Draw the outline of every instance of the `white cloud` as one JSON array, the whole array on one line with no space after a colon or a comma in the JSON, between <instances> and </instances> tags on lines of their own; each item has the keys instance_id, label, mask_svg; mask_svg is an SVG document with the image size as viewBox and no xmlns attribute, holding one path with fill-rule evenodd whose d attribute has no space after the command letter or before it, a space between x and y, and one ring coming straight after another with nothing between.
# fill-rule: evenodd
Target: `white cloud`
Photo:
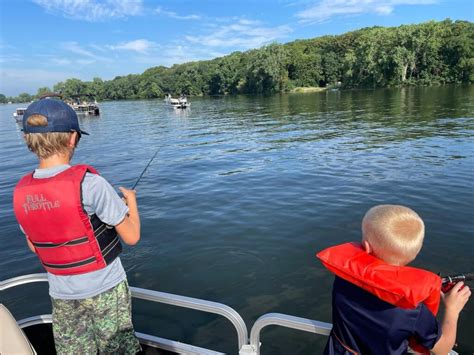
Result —
<instances>
[{"instance_id":1,"label":"white cloud","mask_svg":"<svg viewBox=\"0 0 474 355\"><path fill-rule=\"evenodd\" d=\"M189 35L185 37L187 41L210 47L236 47L240 49L247 49L259 47L267 43L286 37L293 30L288 26L284 25L276 27L263 27L259 21L255 21L242 19L230 25L225 25L212 29L212 33L208 35L198 36L193 36Z\"/></svg>"},{"instance_id":2,"label":"white cloud","mask_svg":"<svg viewBox=\"0 0 474 355\"><path fill-rule=\"evenodd\" d=\"M30 69L24 68L20 69L12 68L8 68L0 71L0 92L8 96L15 96L23 92L36 93L37 88L46 86L51 87L58 82L74 77L74 73L69 72L53 71L37 69Z\"/></svg>"},{"instance_id":3,"label":"white cloud","mask_svg":"<svg viewBox=\"0 0 474 355\"><path fill-rule=\"evenodd\" d=\"M141 53L145 53L154 48L157 46L156 43L149 41L145 39L137 39L139 40L128 41L130 42L125 42L115 45L110 45L106 46L110 49L115 50L124 50L133 51Z\"/></svg>"},{"instance_id":4,"label":"white cloud","mask_svg":"<svg viewBox=\"0 0 474 355\"><path fill-rule=\"evenodd\" d=\"M4 53L0 54L0 65L8 63L21 63L25 61L23 57L21 55L12 53L13 54L2 54ZM4 70L1 68L0 66L0 70Z\"/></svg>"},{"instance_id":5,"label":"white cloud","mask_svg":"<svg viewBox=\"0 0 474 355\"><path fill-rule=\"evenodd\" d=\"M334 17L338 16L359 15L368 13L372 13L380 15L386 15L391 14L396 6L405 5L427 5L436 3L439 0L322 0L317 2L295 15L303 22L322 22Z\"/></svg>"},{"instance_id":6,"label":"white cloud","mask_svg":"<svg viewBox=\"0 0 474 355\"><path fill-rule=\"evenodd\" d=\"M92 22L105 21L111 19L122 18L139 15L143 12L143 7L142 0L32 0L37 4L42 7L47 11L54 14L59 14L67 18Z\"/></svg>"},{"instance_id":7,"label":"white cloud","mask_svg":"<svg viewBox=\"0 0 474 355\"><path fill-rule=\"evenodd\" d=\"M208 47L191 45L183 45L182 41L176 41L176 42L158 46L146 53L138 53L128 59L133 63L143 67L144 70L152 66L164 65L169 67L175 64L179 64L187 62L191 62L201 60L206 60L226 55L228 53L223 53L218 51L212 50Z\"/></svg>"},{"instance_id":8,"label":"white cloud","mask_svg":"<svg viewBox=\"0 0 474 355\"><path fill-rule=\"evenodd\" d=\"M40 47L47 47L50 49L49 53L38 53L33 56L23 56L13 53L7 54L0 54L0 71L7 71L3 66L7 66L18 67L18 63L22 63L26 67L32 62L41 75L43 68L56 68L58 73L62 70L92 70L106 63L106 66L114 61L109 55L105 56L103 52L111 51L109 49L92 45L83 45L77 42L70 42L65 42L54 45L44 46L40 45ZM101 49L102 56L94 54ZM8 73L2 76L7 79ZM33 69L26 69L33 73Z\"/></svg>"},{"instance_id":9,"label":"white cloud","mask_svg":"<svg viewBox=\"0 0 474 355\"><path fill-rule=\"evenodd\" d=\"M79 59L78 58L77 62L79 65L83 65L83 66L92 64L96 62L95 60Z\"/></svg>"},{"instance_id":10,"label":"white cloud","mask_svg":"<svg viewBox=\"0 0 474 355\"><path fill-rule=\"evenodd\" d=\"M193 14L189 15L179 15L175 12L166 10L161 7L159 7L155 9L155 11L156 13L162 15L176 19L183 20L197 20L201 19L201 16Z\"/></svg>"},{"instance_id":11,"label":"white cloud","mask_svg":"<svg viewBox=\"0 0 474 355\"><path fill-rule=\"evenodd\" d=\"M24 59L22 55L18 54L18 50L16 47L6 43L2 41L1 37L0 39L0 65L6 64L9 63L17 63L24 62ZM1 66L0 70L2 70Z\"/></svg>"},{"instance_id":12,"label":"white cloud","mask_svg":"<svg viewBox=\"0 0 474 355\"><path fill-rule=\"evenodd\" d=\"M64 58L50 58L50 59L55 65L62 66L69 66L73 64L73 63L70 59Z\"/></svg>"},{"instance_id":13,"label":"white cloud","mask_svg":"<svg viewBox=\"0 0 474 355\"><path fill-rule=\"evenodd\" d=\"M56 63L66 65L69 60L70 64L79 65L86 65L91 64L97 62L110 62L111 58L109 57L98 55L91 51L85 48L90 47L96 50L101 47L94 45L89 46L85 45L82 45L77 42L72 41L70 42L64 42L60 44L61 49L65 50L72 53L74 57L66 59L57 59ZM104 52L108 49L104 49L100 52Z\"/></svg>"},{"instance_id":14,"label":"white cloud","mask_svg":"<svg viewBox=\"0 0 474 355\"><path fill-rule=\"evenodd\" d=\"M93 48L96 50L103 52L107 51L107 49L99 45L95 44L91 44L89 45L92 49Z\"/></svg>"},{"instance_id":15,"label":"white cloud","mask_svg":"<svg viewBox=\"0 0 474 355\"><path fill-rule=\"evenodd\" d=\"M76 54L92 58L96 57L93 53L85 49L77 42L65 42L62 44L62 48Z\"/></svg>"},{"instance_id":16,"label":"white cloud","mask_svg":"<svg viewBox=\"0 0 474 355\"><path fill-rule=\"evenodd\" d=\"M59 66L72 67L76 68L93 64L98 62L94 59L80 58L70 58L56 57L49 55L45 55L44 58L55 65Z\"/></svg>"}]
</instances>

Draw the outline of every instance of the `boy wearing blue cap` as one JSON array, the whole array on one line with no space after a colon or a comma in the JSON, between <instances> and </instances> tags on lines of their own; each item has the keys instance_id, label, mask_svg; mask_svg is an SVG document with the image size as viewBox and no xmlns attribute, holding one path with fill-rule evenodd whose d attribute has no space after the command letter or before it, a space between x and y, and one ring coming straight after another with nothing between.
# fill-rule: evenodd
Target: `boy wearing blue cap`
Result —
<instances>
[{"instance_id":1,"label":"boy wearing blue cap","mask_svg":"<svg viewBox=\"0 0 474 355\"><path fill-rule=\"evenodd\" d=\"M108 353L133 354L141 350L131 322L131 297L125 272L118 256L122 249L120 239L128 245L135 245L140 240L140 221L135 192L121 187L123 201L110 184L88 165L70 165L74 151L82 135L88 134L80 129L76 112L63 101L52 99L42 99L31 104L24 113L23 120L24 137L29 150L38 155L39 165L35 171L24 176L17 185L14 192L14 209L16 217L25 235L30 249L37 254L47 272L53 311L53 331L57 354L85 354Z\"/></svg>"}]
</instances>

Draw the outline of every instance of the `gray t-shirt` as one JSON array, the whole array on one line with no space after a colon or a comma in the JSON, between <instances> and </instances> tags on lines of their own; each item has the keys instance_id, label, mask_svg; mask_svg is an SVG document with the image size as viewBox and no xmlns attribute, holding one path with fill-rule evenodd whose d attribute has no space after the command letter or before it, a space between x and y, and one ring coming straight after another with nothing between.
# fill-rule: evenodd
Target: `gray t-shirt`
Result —
<instances>
[{"instance_id":1,"label":"gray t-shirt","mask_svg":"<svg viewBox=\"0 0 474 355\"><path fill-rule=\"evenodd\" d=\"M83 274L67 276L48 273L49 289L49 293L52 298L61 299L81 299L93 297L115 286L127 278L119 257L103 269ZM113 188L104 178L99 175L87 173L82 183L82 196L84 208L88 215L96 214L100 220L107 224L115 226L123 220L128 212L128 208ZM54 176L70 167L70 165L62 165L44 169L36 169L33 176L40 179Z\"/></svg>"}]
</instances>

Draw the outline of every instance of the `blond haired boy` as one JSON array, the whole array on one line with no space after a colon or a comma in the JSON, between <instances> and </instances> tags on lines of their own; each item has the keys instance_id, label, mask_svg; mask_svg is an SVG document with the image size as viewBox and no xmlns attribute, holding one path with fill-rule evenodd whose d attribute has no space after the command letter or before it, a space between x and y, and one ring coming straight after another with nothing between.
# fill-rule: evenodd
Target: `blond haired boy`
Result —
<instances>
[{"instance_id":1,"label":"blond haired boy","mask_svg":"<svg viewBox=\"0 0 474 355\"><path fill-rule=\"evenodd\" d=\"M53 332L57 354L85 354L108 353L134 354L141 349L134 332L131 320L131 299L125 272L118 256L122 250L120 240L132 246L140 240L140 224L135 191L121 188L125 203L118 195L110 184L88 165L69 165L82 134L88 134L80 129L77 115L69 105L57 99L41 99L28 106L23 117L24 137L29 150L36 154L39 161L38 168L23 177L16 186L14 193L14 212L31 250L37 254L48 275L49 289L53 310Z\"/></svg>"},{"instance_id":2,"label":"blond haired boy","mask_svg":"<svg viewBox=\"0 0 474 355\"><path fill-rule=\"evenodd\" d=\"M459 282L450 292L444 294L440 292L441 283L439 277L427 271L405 266L415 259L422 247L425 229L423 221L416 212L407 207L398 205L379 205L370 209L365 215L362 222L362 244L348 243L329 248L319 253L318 257L328 269L336 274L333 289L333 327L324 354L406 354L409 345L416 350L426 353L430 351L435 354L447 354L454 345L455 341L459 314L471 295L470 289ZM440 325L435 316L439 306L440 294L445 304L445 315Z\"/></svg>"}]
</instances>

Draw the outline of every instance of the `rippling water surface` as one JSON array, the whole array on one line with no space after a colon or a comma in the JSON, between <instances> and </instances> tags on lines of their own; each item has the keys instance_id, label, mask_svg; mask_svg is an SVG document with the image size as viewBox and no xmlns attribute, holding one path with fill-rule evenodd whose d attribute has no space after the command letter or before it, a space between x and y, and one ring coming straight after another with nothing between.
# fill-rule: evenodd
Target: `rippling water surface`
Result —
<instances>
[{"instance_id":1,"label":"rippling water surface","mask_svg":"<svg viewBox=\"0 0 474 355\"><path fill-rule=\"evenodd\" d=\"M82 128L92 134L82 139L74 158L74 163L88 163L96 167L114 186L132 186L153 155L159 151L137 187L142 223L142 240L136 247L127 247L122 259L131 285L224 303L239 311L249 328L259 316L269 312L278 312L330 322L330 297L332 278L314 258L315 252L333 244L360 239L360 222L366 210L375 204L386 203L405 204L415 209L425 221L427 232L423 249L414 264L444 274L473 271L474 181L474 86L278 95L269 97L250 97L192 98L192 109L184 112L169 110L161 100L108 102L101 103L102 116L81 118ZM0 280L43 270L26 245L13 216L11 201L14 184L25 173L34 168L36 159L24 146L19 128L12 118L15 105L0 105L0 219ZM236 334L230 324L221 318L137 300L134 304L134 319L137 330L235 354L237 350ZM324 345L325 337L270 326L262 332L262 354L319 354ZM29 285L7 291L1 297L18 318L50 311L46 285ZM461 352L473 353L474 303L472 299L461 316L458 337Z\"/></svg>"}]
</instances>

